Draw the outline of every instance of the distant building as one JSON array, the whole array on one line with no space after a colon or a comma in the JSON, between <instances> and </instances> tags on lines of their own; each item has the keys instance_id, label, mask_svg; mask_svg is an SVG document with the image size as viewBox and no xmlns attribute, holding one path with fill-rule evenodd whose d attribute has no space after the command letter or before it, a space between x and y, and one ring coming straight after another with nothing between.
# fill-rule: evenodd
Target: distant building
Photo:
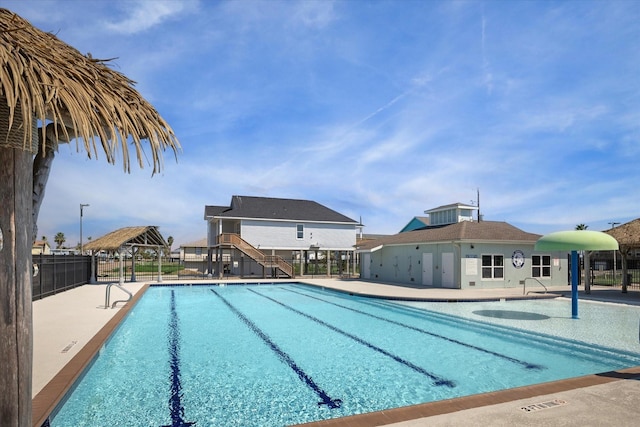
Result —
<instances>
[{"instance_id":1,"label":"distant building","mask_svg":"<svg viewBox=\"0 0 640 427\"><path fill-rule=\"evenodd\" d=\"M207 238L203 238L198 240L180 245L179 252L179 259L182 263L185 270L195 273L207 273Z\"/></svg>"},{"instance_id":2,"label":"distant building","mask_svg":"<svg viewBox=\"0 0 640 427\"><path fill-rule=\"evenodd\" d=\"M47 255L51 254L51 249L49 243L45 240L37 240L33 243L32 247L32 251L31 254L34 255L41 255L39 254Z\"/></svg>"}]
</instances>

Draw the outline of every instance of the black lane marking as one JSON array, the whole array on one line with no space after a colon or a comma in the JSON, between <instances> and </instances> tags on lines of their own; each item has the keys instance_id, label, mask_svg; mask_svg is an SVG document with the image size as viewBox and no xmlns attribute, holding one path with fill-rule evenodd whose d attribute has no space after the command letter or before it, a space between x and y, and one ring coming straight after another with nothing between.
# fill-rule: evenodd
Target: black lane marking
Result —
<instances>
[{"instance_id":1,"label":"black lane marking","mask_svg":"<svg viewBox=\"0 0 640 427\"><path fill-rule=\"evenodd\" d=\"M311 320L322 325L359 343L394 360L415 371L426 376L432 380L436 386L440 386L455 387L455 382L436 375L413 363L368 342L357 336L336 327L313 316L298 310L279 301L256 291L252 289L246 289L249 291L280 305L285 308Z\"/></svg>"},{"instance_id":2,"label":"black lane marking","mask_svg":"<svg viewBox=\"0 0 640 427\"><path fill-rule=\"evenodd\" d=\"M298 376L306 385L316 393L321 400L317 406L325 405L331 409L340 408L342 403L341 399L333 399L321 388L315 383L313 379L302 370L289 355L277 346L269 337L266 333L262 331L259 327L243 314L225 298L213 289L210 289L227 307L261 339L268 345L270 349L276 353L280 359L284 361Z\"/></svg>"},{"instance_id":3,"label":"black lane marking","mask_svg":"<svg viewBox=\"0 0 640 427\"><path fill-rule=\"evenodd\" d=\"M184 408L181 401L182 395L182 390L180 376L180 359L179 355L180 349L180 336L178 318L175 301L175 293L172 289L170 304L169 335L169 340L170 367L171 373L170 377L171 383L171 395L169 400L169 404L171 416L171 424L163 427L187 427L196 424L196 422L186 422L184 419Z\"/></svg>"},{"instance_id":4,"label":"black lane marking","mask_svg":"<svg viewBox=\"0 0 640 427\"><path fill-rule=\"evenodd\" d=\"M484 348L467 343L442 335L438 334L400 322L392 320L356 309L323 299L318 297L306 294L293 289L283 289L293 293L294 293L345 309L383 321L412 330L457 344L475 350L489 354L520 365L527 369L534 370L538 370L547 369L543 366L538 364L531 363Z\"/></svg>"}]
</instances>

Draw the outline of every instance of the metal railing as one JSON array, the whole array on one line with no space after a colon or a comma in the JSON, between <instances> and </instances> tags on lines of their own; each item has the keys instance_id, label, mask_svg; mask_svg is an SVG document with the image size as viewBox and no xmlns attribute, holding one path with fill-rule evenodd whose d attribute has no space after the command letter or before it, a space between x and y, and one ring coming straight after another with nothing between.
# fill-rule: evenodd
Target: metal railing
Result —
<instances>
[{"instance_id":1,"label":"metal railing","mask_svg":"<svg viewBox=\"0 0 640 427\"><path fill-rule=\"evenodd\" d=\"M541 282L536 278L532 277L528 277L524 279L523 284L523 295L528 295L528 292L526 292L526 284L527 280L533 280L536 282L545 289L545 293L549 292L548 291L547 287ZM536 292L534 291L528 291L531 292Z\"/></svg>"}]
</instances>

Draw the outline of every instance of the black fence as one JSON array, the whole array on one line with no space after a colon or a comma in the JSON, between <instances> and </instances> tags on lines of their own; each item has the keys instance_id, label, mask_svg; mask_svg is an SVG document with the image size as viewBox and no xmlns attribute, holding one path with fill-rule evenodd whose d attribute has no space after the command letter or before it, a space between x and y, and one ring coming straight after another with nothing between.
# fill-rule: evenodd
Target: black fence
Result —
<instances>
[{"instance_id":1,"label":"black fence","mask_svg":"<svg viewBox=\"0 0 640 427\"><path fill-rule=\"evenodd\" d=\"M123 277L125 281L137 281L141 280L145 281L158 280L160 273L163 277L174 278L183 267L177 260L164 259L159 263L157 258L151 259L146 259L142 258L133 260L130 258L122 260ZM121 267L120 260L116 258L110 259L100 259L96 260L96 280L99 282L112 282L119 281Z\"/></svg>"},{"instance_id":2,"label":"black fence","mask_svg":"<svg viewBox=\"0 0 640 427\"><path fill-rule=\"evenodd\" d=\"M33 255L32 259L34 275L32 279L32 299L35 300L89 283L91 275L91 257L87 256L73 255Z\"/></svg>"},{"instance_id":3,"label":"black fence","mask_svg":"<svg viewBox=\"0 0 640 427\"><path fill-rule=\"evenodd\" d=\"M592 258L590 260L591 267L590 272L593 285L599 285L621 287L623 280L622 260L618 257L614 267L614 262L613 257L607 258ZM640 289L640 259L627 259L627 279L628 287Z\"/></svg>"}]
</instances>

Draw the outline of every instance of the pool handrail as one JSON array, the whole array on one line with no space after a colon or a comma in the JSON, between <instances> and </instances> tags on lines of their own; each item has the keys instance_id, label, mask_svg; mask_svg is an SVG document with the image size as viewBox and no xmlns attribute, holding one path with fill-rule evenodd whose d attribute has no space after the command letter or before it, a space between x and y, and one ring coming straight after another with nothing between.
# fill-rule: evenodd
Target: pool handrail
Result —
<instances>
[{"instance_id":1,"label":"pool handrail","mask_svg":"<svg viewBox=\"0 0 640 427\"><path fill-rule=\"evenodd\" d=\"M105 309L109 308L110 304L109 306L110 294L111 286L115 286L123 291L129 295L128 299L124 300L120 300L114 301L112 305L111 304L111 308L115 308L117 303L122 302L128 302L132 299L133 295L133 294L126 289L122 287L119 283L110 283L106 285L105 305Z\"/></svg>"},{"instance_id":2,"label":"pool handrail","mask_svg":"<svg viewBox=\"0 0 640 427\"><path fill-rule=\"evenodd\" d=\"M548 290L545 285L536 278L532 277L526 277L523 282L523 295L527 295L528 294L526 291L526 282L529 278L530 279L534 280L544 288L546 294L548 291ZM534 291L530 291L528 292L532 292Z\"/></svg>"}]
</instances>

